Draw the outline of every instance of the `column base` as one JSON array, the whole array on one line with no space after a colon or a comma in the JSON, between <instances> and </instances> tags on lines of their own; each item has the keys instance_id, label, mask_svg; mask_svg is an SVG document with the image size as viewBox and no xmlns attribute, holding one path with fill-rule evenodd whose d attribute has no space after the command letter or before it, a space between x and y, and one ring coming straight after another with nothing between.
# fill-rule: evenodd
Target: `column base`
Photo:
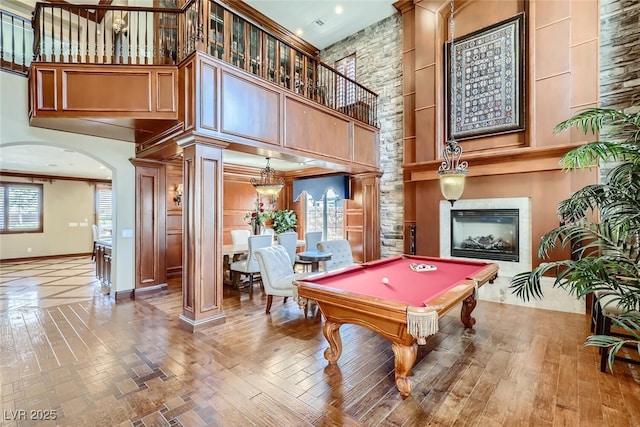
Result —
<instances>
[{"instance_id":1,"label":"column base","mask_svg":"<svg viewBox=\"0 0 640 427\"><path fill-rule=\"evenodd\" d=\"M206 328L222 324L226 322L226 316L223 314L195 321L181 314L179 317L179 324L180 328L188 331L193 333Z\"/></svg>"}]
</instances>

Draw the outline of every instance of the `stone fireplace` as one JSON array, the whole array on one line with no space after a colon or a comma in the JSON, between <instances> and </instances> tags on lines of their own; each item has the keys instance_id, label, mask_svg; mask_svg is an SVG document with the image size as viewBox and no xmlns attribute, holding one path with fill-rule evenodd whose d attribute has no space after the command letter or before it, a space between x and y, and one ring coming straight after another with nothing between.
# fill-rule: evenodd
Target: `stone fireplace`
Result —
<instances>
[{"instance_id":1,"label":"stone fireplace","mask_svg":"<svg viewBox=\"0 0 640 427\"><path fill-rule=\"evenodd\" d=\"M518 273L532 270L532 252L533 248L532 237L531 202L529 198L517 198L467 199L457 200L453 208L447 200L440 203L440 258L457 258L493 262L499 265L498 277L494 283L481 287L478 292L478 299L531 307L579 313L585 313L585 304L583 299L577 299L563 290L552 287L552 279L543 277L544 298L525 302L514 296L509 288L512 277Z\"/></svg>"}]
</instances>

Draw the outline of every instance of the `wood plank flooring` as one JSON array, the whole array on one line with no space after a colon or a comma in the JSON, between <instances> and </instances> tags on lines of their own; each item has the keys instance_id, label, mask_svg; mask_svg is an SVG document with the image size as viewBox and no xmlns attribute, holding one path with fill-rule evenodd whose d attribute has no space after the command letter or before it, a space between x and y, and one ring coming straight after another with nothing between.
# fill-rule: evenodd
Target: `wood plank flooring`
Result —
<instances>
[{"instance_id":1,"label":"wood plank flooring","mask_svg":"<svg viewBox=\"0 0 640 427\"><path fill-rule=\"evenodd\" d=\"M224 305L227 323L193 334L179 329L177 320L182 308L180 281L171 282L168 291L117 304L103 294L93 276L93 265L87 257L0 264L0 372L2 425L125 426L515 426L640 426L640 367L616 361L614 374L599 372L597 349L582 346L590 328L586 316L479 301L474 313L477 323L473 332L464 331L456 309L440 320L440 332L420 347L412 378L415 385L411 396L403 400L394 386L393 355L390 343L364 328L345 324L341 329L344 350L337 366L328 366L322 354L327 345L321 332L322 318L315 308L306 317L296 304L277 298L269 316L264 314L266 299L257 286L253 296L225 288ZM55 411L55 420L35 420Z\"/></svg>"}]
</instances>

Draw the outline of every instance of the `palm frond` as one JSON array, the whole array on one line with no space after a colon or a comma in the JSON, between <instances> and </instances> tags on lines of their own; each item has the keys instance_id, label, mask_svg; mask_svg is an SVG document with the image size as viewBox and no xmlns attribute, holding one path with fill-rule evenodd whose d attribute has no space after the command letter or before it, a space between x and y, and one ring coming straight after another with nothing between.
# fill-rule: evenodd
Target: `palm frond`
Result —
<instances>
[{"instance_id":1,"label":"palm frond","mask_svg":"<svg viewBox=\"0 0 640 427\"><path fill-rule=\"evenodd\" d=\"M614 109L598 108L592 108L584 110L568 119L558 124L554 129L554 133L559 133L570 128L574 127L582 130L583 133L598 133L605 123L614 123L619 122L624 123L628 121L628 115Z\"/></svg>"},{"instance_id":2,"label":"palm frond","mask_svg":"<svg viewBox=\"0 0 640 427\"><path fill-rule=\"evenodd\" d=\"M566 153L562 157L559 163L565 170L590 168L596 166L601 162L612 161L626 161L640 155L640 147L628 143L606 142L597 141L585 144Z\"/></svg>"}]
</instances>

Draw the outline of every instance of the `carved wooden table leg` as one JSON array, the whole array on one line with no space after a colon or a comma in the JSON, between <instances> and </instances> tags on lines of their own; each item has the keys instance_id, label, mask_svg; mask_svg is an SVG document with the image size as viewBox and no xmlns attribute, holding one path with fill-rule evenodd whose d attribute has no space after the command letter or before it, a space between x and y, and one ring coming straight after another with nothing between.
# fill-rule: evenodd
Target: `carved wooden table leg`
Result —
<instances>
[{"instance_id":1,"label":"carved wooden table leg","mask_svg":"<svg viewBox=\"0 0 640 427\"><path fill-rule=\"evenodd\" d=\"M410 346L399 344L393 342L392 347L395 357L395 379L396 385L402 397L405 398L411 393L412 387L411 379L409 377L417 356L417 345L415 342Z\"/></svg>"},{"instance_id":2,"label":"carved wooden table leg","mask_svg":"<svg viewBox=\"0 0 640 427\"><path fill-rule=\"evenodd\" d=\"M341 355L342 350L342 346L341 339L339 331L341 324L326 320L323 328L323 332L325 337L329 344L329 347L325 350L324 355L325 359L329 361L330 364L336 364L338 359Z\"/></svg>"},{"instance_id":3,"label":"carved wooden table leg","mask_svg":"<svg viewBox=\"0 0 640 427\"><path fill-rule=\"evenodd\" d=\"M472 311L475 309L477 302L473 293L463 300L461 312L461 320L463 324L464 324L466 328L471 328L475 325L476 321L471 315Z\"/></svg>"}]
</instances>

